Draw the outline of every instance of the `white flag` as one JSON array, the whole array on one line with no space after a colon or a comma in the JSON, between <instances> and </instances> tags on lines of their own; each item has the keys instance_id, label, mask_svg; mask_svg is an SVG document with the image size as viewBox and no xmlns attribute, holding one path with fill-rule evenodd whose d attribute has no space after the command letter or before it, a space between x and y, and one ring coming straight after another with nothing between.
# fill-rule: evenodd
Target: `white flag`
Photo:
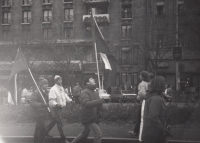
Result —
<instances>
[{"instance_id":1,"label":"white flag","mask_svg":"<svg viewBox=\"0 0 200 143\"><path fill-rule=\"evenodd\" d=\"M107 69L112 70L111 66L107 57L106 54L100 53L101 57L102 58L105 65L105 69Z\"/></svg>"}]
</instances>

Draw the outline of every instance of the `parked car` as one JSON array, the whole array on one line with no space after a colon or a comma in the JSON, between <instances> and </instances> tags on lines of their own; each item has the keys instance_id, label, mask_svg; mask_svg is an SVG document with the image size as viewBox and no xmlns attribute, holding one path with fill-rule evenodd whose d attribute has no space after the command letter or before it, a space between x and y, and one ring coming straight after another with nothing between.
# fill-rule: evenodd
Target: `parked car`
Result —
<instances>
[{"instance_id":1,"label":"parked car","mask_svg":"<svg viewBox=\"0 0 200 143\"><path fill-rule=\"evenodd\" d=\"M111 95L106 92L106 90L102 90L101 88L100 93L100 98L104 99L106 103L107 102L110 102L111 100Z\"/></svg>"},{"instance_id":2,"label":"parked car","mask_svg":"<svg viewBox=\"0 0 200 143\"><path fill-rule=\"evenodd\" d=\"M126 90L118 90L114 92L111 96L111 100L112 102L116 101L120 103L125 102L135 102L137 99L137 94L133 93L132 91Z\"/></svg>"}]
</instances>

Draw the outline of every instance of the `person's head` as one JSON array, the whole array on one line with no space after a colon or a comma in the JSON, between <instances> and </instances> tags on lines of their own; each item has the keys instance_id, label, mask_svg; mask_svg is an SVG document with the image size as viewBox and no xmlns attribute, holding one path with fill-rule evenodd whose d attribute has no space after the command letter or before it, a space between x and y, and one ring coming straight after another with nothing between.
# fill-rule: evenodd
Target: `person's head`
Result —
<instances>
[{"instance_id":1,"label":"person's head","mask_svg":"<svg viewBox=\"0 0 200 143\"><path fill-rule=\"evenodd\" d=\"M48 80L43 77L40 77L39 80L39 85L40 89L44 89L43 90L47 89L48 85Z\"/></svg>"},{"instance_id":2,"label":"person's head","mask_svg":"<svg viewBox=\"0 0 200 143\"><path fill-rule=\"evenodd\" d=\"M148 82L149 80L149 73L147 71L144 71L140 72L140 77L139 75L140 79L140 80Z\"/></svg>"},{"instance_id":3,"label":"person's head","mask_svg":"<svg viewBox=\"0 0 200 143\"><path fill-rule=\"evenodd\" d=\"M76 86L79 86L79 82L76 82Z\"/></svg>"},{"instance_id":4,"label":"person's head","mask_svg":"<svg viewBox=\"0 0 200 143\"><path fill-rule=\"evenodd\" d=\"M55 75L54 80L55 84L60 85L61 87L62 83L62 79L59 75Z\"/></svg>"},{"instance_id":5,"label":"person's head","mask_svg":"<svg viewBox=\"0 0 200 143\"><path fill-rule=\"evenodd\" d=\"M149 75L149 79L150 81L156 76L154 74L150 72Z\"/></svg>"},{"instance_id":6,"label":"person's head","mask_svg":"<svg viewBox=\"0 0 200 143\"><path fill-rule=\"evenodd\" d=\"M162 76L155 76L152 80L149 86L149 92L151 93L155 92L160 93L165 91L165 78Z\"/></svg>"},{"instance_id":7,"label":"person's head","mask_svg":"<svg viewBox=\"0 0 200 143\"><path fill-rule=\"evenodd\" d=\"M88 77L84 80L84 84L87 85L96 85L95 79L92 77Z\"/></svg>"}]
</instances>

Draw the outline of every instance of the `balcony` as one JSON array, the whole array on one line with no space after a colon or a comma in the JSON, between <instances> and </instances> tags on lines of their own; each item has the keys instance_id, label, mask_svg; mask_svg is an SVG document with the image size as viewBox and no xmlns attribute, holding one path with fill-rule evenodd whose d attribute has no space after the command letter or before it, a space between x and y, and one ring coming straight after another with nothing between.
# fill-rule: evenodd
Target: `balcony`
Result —
<instances>
[{"instance_id":1,"label":"balcony","mask_svg":"<svg viewBox=\"0 0 200 143\"><path fill-rule=\"evenodd\" d=\"M110 2L110 0L83 0L85 5L88 6L101 5L108 5Z\"/></svg>"},{"instance_id":2,"label":"balcony","mask_svg":"<svg viewBox=\"0 0 200 143\"><path fill-rule=\"evenodd\" d=\"M98 24L99 23L109 23L109 14L95 14L94 17ZM91 15L83 15L83 22L88 23L92 22L90 21Z\"/></svg>"}]
</instances>

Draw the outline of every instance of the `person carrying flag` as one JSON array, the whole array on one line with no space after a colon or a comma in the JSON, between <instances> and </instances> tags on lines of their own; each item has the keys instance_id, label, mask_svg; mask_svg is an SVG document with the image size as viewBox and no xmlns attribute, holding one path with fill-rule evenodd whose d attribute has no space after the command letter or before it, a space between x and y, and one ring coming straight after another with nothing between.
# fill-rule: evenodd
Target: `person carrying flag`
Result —
<instances>
[{"instance_id":1,"label":"person carrying flag","mask_svg":"<svg viewBox=\"0 0 200 143\"><path fill-rule=\"evenodd\" d=\"M34 139L34 143L43 143L43 141L45 137L45 125L44 120L45 116L45 112L47 112L48 102L48 93L47 89L48 85L48 81L44 78L42 76L39 80L39 89L41 92L46 102L45 104L38 90L35 90L31 96L29 104L33 107L35 114L34 112L36 124L35 126Z\"/></svg>"}]
</instances>

